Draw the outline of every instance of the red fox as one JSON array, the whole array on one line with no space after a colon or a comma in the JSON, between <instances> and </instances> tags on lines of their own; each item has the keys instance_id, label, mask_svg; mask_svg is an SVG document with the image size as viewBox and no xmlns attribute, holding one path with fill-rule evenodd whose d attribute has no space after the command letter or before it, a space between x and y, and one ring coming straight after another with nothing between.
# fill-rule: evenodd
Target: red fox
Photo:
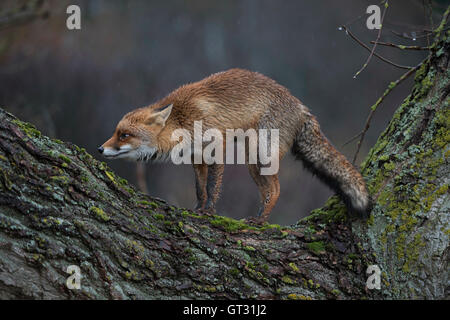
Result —
<instances>
[{"instance_id":1,"label":"red fox","mask_svg":"<svg viewBox=\"0 0 450 320\"><path fill-rule=\"evenodd\" d=\"M317 120L304 105L285 88L273 80L259 73L240 69L233 69L214 74L198 82L183 85L159 101L147 107L137 109L125 115L118 124L113 136L97 149L107 158L125 158L133 160L142 160L163 161L169 159L170 151L180 142L171 138L173 132L180 127L193 133L195 121L201 120L204 130L215 128L225 133L227 129L279 129L279 161L290 150L299 159L303 161L303 165L340 195L350 212L366 217L370 214L370 198L364 180L361 175L345 157L335 149L321 131ZM195 209L207 213L215 213L215 205L220 194L224 165L219 163L193 163L194 167L197 202ZM277 174L269 175L260 174L261 163L247 163L249 171L259 190L261 198L261 204L257 218L250 219L258 223L265 223L280 194L280 188Z\"/></svg>"}]
</instances>

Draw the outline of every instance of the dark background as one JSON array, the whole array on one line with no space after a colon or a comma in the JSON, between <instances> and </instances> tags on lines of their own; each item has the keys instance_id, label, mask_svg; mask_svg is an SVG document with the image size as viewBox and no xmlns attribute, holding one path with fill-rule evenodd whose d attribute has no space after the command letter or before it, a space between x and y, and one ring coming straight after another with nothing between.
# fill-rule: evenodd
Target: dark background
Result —
<instances>
[{"instance_id":1,"label":"dark background","mask_svg":"<svg viewBox=\"0 0 450 320\"><path fill-rule=\"evenodd\" d=\"M112 135L117 123L126 112L150 104L184 83L197 81L213 73L235 67L245 68L265 74L286 87L312 110L317 117L324 132L336 147L351 160L356 148L356 142L343 147L343 143L362 130L371 105L380 97L389 84L405 72L373 58L367 68L354 80L353 76L370 54L337 27L345 23L365 43L376 39L378 31L366 29L367 16L354 20L365 13L367 6L378 1L346 0L312 1L224 0L156 1L93 0L88 1L45 1L39 10L40 17L25 23L0 28L0 106L24 120L32 122L41 131L49 136L75 143L103 161L95 149ZM282 161L280 172L281 196L270 218L271 223L292 224L323 203L332 193L289 155ZM437 23L447 1L432 1L433 13L430 20L428 0L391 0L383 27L381 40L401 44L427 46L426 36L414 41L395 36L392 30L414 38L414 32L431 28L431 20ZM146 181L151 195L163 198L175 205L192 208L195 201L193 170L189 165L176 166L169 164L147 164ZM218 214L241 218L257 213L258 191L244 165L226 166L222 198L218 205ZM409 92L412 82L411 78L399 86L381 105L374 118L360 153L359 164L389 121L395 109ZM376 51L399 64L414 66L426 56L426 51L409 51L379 47ZM66 28L66 9L69 4L79 4L82 14L82 29L71 31ZM113 169L132 183L136 183L136 164L119 160L107 162ZM27 7L29 1L1 0L0 16L23 5Z\"/></svg>"}]
</instances>

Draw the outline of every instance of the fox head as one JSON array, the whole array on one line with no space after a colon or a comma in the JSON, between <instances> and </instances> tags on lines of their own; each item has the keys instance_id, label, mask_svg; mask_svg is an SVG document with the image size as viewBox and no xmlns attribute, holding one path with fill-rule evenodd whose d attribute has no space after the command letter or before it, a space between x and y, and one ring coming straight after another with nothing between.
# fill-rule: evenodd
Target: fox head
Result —
<instances>
[{"instance_id":1,"label":"fox head","mask_svg":"<svg viewBox=\"0 0 450 320\"><path fill-rule=\"evenodd\" d=\"M135 110L125 115L118 124L112 137L97 149L105 157L111 159L122 158L137 161L155 159L158 155L158 136L164 127L171 113L173 105L171 104L161 108L156 108L148 107Z\"/></svg>"}]
</instances>

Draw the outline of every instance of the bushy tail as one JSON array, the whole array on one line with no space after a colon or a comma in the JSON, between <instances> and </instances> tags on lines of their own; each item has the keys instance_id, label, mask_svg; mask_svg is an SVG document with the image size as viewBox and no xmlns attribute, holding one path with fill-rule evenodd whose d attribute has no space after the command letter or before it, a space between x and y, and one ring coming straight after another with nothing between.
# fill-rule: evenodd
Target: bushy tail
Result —
<instances>
[{"instance_id":1,"label":"bushy tail","mask_svg":"<svg viewBox=\"0 0 450 320\"><path fill-rule=\"evenodd\" d=\"M364 181L361 175L349 161L341 153L337 151L321 131L318 123L314 116L308 113L307 118L298 132L292 148L292 152L297 158L302 160L305 167L318 177L341 196L349 211L363 217L369 217L371 209L371 200Z\"/></svg>"}]
</instances>

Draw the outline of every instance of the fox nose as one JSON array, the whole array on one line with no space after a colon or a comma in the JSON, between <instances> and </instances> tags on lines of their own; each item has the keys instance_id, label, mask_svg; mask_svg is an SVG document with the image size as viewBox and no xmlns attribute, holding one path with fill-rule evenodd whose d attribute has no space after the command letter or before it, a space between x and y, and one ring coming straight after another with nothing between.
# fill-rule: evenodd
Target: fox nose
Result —
<instances>
[{"instance_id":1,"label":"fox nose","mask_svg":"<svg viewBox=\"0 0 450 320\"><path fill-rule=\"evenodd\" d=\"M104 147L102 146L101 145L98 149L98 150L101 155L104 151Z\"/></svg>"}]
</instances>

